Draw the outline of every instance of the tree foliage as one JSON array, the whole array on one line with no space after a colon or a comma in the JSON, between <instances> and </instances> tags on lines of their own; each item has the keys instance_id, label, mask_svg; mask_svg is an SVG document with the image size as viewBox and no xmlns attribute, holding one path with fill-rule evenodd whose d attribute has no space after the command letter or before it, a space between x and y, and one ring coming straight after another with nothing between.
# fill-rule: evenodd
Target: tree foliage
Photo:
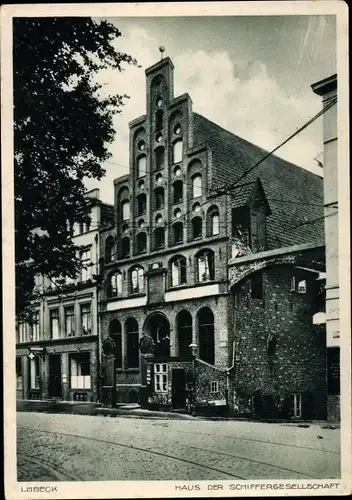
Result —
<instances>
[{"instance_id":1,"label":"tree foliage","mask_svg":"<svg viewBox=\"0 0 352 500\"><path fill-rule=\"evenodd\" d=\"M115 26L107 22L98 23L89 18L15 18L13 26L14 151L16 296L16 312L23 315L32 293L35 274L39 273L53 278L62 275L75 277L80 265L72 239L72 227L75 222L88 222L91 203L85 195L84 178L89 177L99 180L105 173L100 164L110 157L107 147L114 139L113 114L121 112L126 95L103 96L102 87L95 78L100 71L106 69L124 70L124 65L137 64L132 57L115 49L116 41L121 34Z\"/></svg>"}]
</instances>

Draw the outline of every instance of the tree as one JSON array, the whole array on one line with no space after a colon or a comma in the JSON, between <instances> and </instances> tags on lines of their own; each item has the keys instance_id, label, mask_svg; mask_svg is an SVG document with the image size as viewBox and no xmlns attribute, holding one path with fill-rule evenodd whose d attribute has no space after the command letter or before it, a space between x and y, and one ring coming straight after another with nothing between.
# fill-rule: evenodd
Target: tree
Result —
<instances>
[{"instance_id":1,"label":"tree","mask_svg":"<svg viewBox=\"0 0 352 500\"><path fill-rule=\"evenodd\" d=\"M102 96L102 85L97 83L96 76L102 69L124 70L123 65L137 64L132 57L117 50L113 45L121 34L117 28L108 22L96 22L89 18L13 18L14 141L15 219L16 307L18 316L25 315L32 296L35 274L42 274L52 278L64 275L75 277L80 268L80 263L76 256L76 249L72 241L74 222L88 222L91 203L85 195L84 177L99 179L106 173L100 164L111 156L106 147L115 138L112 123L113 114L120 112L127 95Z\"/></svg>"}]
</instances>

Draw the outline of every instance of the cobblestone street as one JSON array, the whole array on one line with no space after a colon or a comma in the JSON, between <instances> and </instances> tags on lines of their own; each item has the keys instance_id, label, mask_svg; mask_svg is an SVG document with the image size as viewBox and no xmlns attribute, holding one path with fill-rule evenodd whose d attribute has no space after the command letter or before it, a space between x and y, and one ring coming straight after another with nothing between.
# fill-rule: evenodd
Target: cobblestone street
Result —
<instances>
[{"instance_id":1,"label":"cobblestone street","mask_svg":"<svg viewBox=\"0 0 352 500\"><path fill-rule=\"evenodd\" d=\"M161 420L126 418L118 418L21 412L17 414L17 433L18 481L127 480L195 480L258 479L318 479L340 477L340 429L323 429L319 424L305 428L292 424L272 424L234 421L176 420Z\"/></svg>"}]
</instances>

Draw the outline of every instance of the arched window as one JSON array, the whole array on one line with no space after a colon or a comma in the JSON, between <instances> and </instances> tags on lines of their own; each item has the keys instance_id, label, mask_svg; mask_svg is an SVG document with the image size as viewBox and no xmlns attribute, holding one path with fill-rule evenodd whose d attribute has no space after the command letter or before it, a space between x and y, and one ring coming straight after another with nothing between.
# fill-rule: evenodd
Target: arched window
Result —
<instances>
[{"instance_id":1,"label":"arched window","mask_svg":"<svg viewBox=\"0 0 352 500\"><path fill-rule=\"evenodd\" d=\"M138 323L136 319L132 318L128 318L125 323L126 339L127 368L139 368L139 332Z\"/></svg>"},{"instance_id":2,"label":"arched window","mask_svg":"<svg viewBox=\"0 0 352 500\"><path fill-rule=\"evenodd\" d=\"M210 250L204 250L198 254L196 258L197 270L197 281L200 282L207 281L215 279L214 253Z\"/></svg>"},{"instance_id":3,"label":"arched window","mask_svg":"<svg viewBox=\"0 0 352 500\"><path fill-rule=\"evenodd\" d=\"M194 239L203 237L202 236L202 218L197 216L198 217L194 217L191 222L192 224L192 238Z\"/></svg>"},{"instance_id":4,"label":"arched window","mask_svg":"<svg viewBox=\"0 0 352 500\"><path fill-rule=\"evenodd\" d=\"M199 358L208 363L213 365L215 360L214 345L215 345L214 336L214 316L212 312L209 308L204 308L199 311L197 316L198 318L199 344Z\"/></svg>"},{"instance_id":5,"label":"arched window","mask_svg":"<svg viewBox=\"0 0 352 500\"><path fill-rule=\"evenodd\" d=\"M192 342L192 316L188 311L184 310L179 312L176 318L176 322L178 345L178 356L182 357L187 356L191 354L189 346Z\"/></svg>"},{"instance_id":6,"label":"arched window","mask_svg":"<svg viewBox=\"0 0 352 500\"><path fill-rule=\"evenodd\" d=\"M220 223L219 210L217 206L213 206L208 209L207 216L207 236L211 236L218 235L220 232Z\"/></svg>"},{"instance_id":7,"label":"arched window","mask_svg":"<svg viewBox=\"0 0 352 500\"><path fill-rule=\"evenodd\" d=\"M114 238L111 236L110 236L106 239L105 244L105 260L107 263L112 261L114 256Z\"/></svg>"},{"instance_id":8,"label":"arched window","mask_svg":"<svg viewBox=\"0 0 352 500\"><path fill-rule=\"evenodd\" d=\"M177 244L182 243L183 239L183 223L181 222L177 222L172 226L173 244Z\"/></svg>"},{"instance_id":9,"label":"arched window","mask_svg":"<svg viewBox=\"0 0 352 500\"><path fill-rule=\"evenodd\" d=\"M155 169L158 170L163 168L164 166L164 147L162 146L160 146L155 149Z\"/></svg>"},{"instance_id":10,"label":"arched window","mask_svg":"<svg viewBox=\"0 0 352 500\"><path fill-rule=\"evenodd\" d=\"M115 345L115 350L116 368L122 368L122 333L121 322L116 319L114 319L110 322L109 327L109 337L114 341Z\"/></svg>"},{"instance_id":11,"label":"arched window","mask_svg":"<svg viewBox=\"0 0 352 500\"><path fill-rule=\"evenodd\" d=\"M137 195L137 216L140 216L146 213L146 209L147 199L145 194L144 193Z\"/></svg>"},{"instance_id":12,"label":"arched window","mask_svg":"<svg viewBox=\"0 0 352 500\"><path fill-rule=\"evenodd\" d=\"M158 187L154 190L155 204L155 208L156 210L161 209L164 205L164 188L162 187Z\"/></svg>"},{"instance_id":13,"label":"arched window","mask_svg":"<svg viewBox=\"0 0 352 500\"><path fill-rule=\"evenodd\" d=\"M183 184L182 180L178 180L173 183L173 203L176 204L181 203L183 199Z\"/></svg>"},{"instance_id":14,"label":"arched window","mask_svg":"<svg viewBox=\"0 0 352 500\"><path fill-rule=\"evenodd\" d=\"M142 253L146 251L147 247L147 237L145 232L140 232L142 233L138 233L136 238L137 244L137 251L138 253Z\"/></svg>"},{"instance_id":15,"label":"arched window","mask_svg":"<svg viewBox=\"0 0 352 500\"><path fill-rule=\"evenodd\" d=\"M202 177L200 174L196 174L192 179L192 197L194 198L201 197L202 195Z\"/></svg>"},{"instance_id":16,"label":"arched window","mask_svg":"<svg viewBox=\"0 0 352 500\"><path fill-rule=\"evenodd\" d=\"M121 240L121 257L123 258L127 258L130 254L130 241L129 237L123 237Z\"/></svg>"},{"instance_id":17,"label":"arched window","mask_svg":"<svg viewBox=\"0 0 352 500\"><path fill-rule=\"evenodd\" d=\"M108 298L117 297L121 297L122 295L122 276L121 272L117 271L109 277L108 286L107 292Z\"/></svg>"},{"instance_id":18,"label":"arched window","mask_svg":"<svg viewBox=\"0 0 352 500\"><path fill-rule=\"evenodd\" d=\"M141 267L136 267L131 270L130 277L131 281L130 282L130 289L132 294L139 293L143 293L144 291L144 269Z\"/></svg>"},{"instance_id":19,"label":"arched window","mask_svg":"<svg viewBox=\"0 0 352 500\"><path fill-rule=\"evenodd\" d=\"M170 261L170 282L171 286L179 286L187 282L187 265L186 258L182 256L178 256Z\"/></svg>"},{"instance_id":20,"label":"arched window","mask_svg":"<svg viewBox=\"0 0 352 500\"><path fill-rule=\"evenodd\" d=\"M121 208L122 220L124 221L129 219L130 217L130 202L127 200L126 200L121 203Z\"/></svg>"},{"instance_id":21,"label":"arched window","mask_svg":"<svg viewBox=\"0 0 352 500\"><path fill-rule=\"evenodd\" d=\"M177 140L173 145L173 156L172 160L174 164L182 161L183 155L183 144L182 140Z\"/></svg>"},{"instance_id":22,"label":"arched window","mask_svg":"<svg viewBox=\"0 0 352 500\"><path fill-rule=\"evenodd\" d=\"M165 245L165 232L163 227L157 227L154 232L154 241L155 247L156 249L163 248Z\"/></svg>"},{"instance_id":23,"label":"arched window","mask_svg":"<svg viewBox=\"0 0 352 500\"><path fill-rule=\"evenodd\" d=\"M137 179L146 175L146 157L144 154L137 159Z\"/></svg>"}]
</instances>

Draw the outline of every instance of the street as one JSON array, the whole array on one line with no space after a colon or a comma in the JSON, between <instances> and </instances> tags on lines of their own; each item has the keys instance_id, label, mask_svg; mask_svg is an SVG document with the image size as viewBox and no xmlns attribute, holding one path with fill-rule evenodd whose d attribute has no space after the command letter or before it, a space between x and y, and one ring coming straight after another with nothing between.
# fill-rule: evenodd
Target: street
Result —
<instances>
[{"instance_id":1,"label":"street","mask_svg":"<svg viewBox=\"0 0 352 500\"><path fill-rule=\"evenodd\" d=\"M19 481L74 481L125 480L178 480L309 479L340 478L340 429L324 429L319 425L311 425L307 428L291 424L274 424L238 421L174 420L122 418L19 412L17 416L17 459Z\"/></svg>"}]
</instances>

